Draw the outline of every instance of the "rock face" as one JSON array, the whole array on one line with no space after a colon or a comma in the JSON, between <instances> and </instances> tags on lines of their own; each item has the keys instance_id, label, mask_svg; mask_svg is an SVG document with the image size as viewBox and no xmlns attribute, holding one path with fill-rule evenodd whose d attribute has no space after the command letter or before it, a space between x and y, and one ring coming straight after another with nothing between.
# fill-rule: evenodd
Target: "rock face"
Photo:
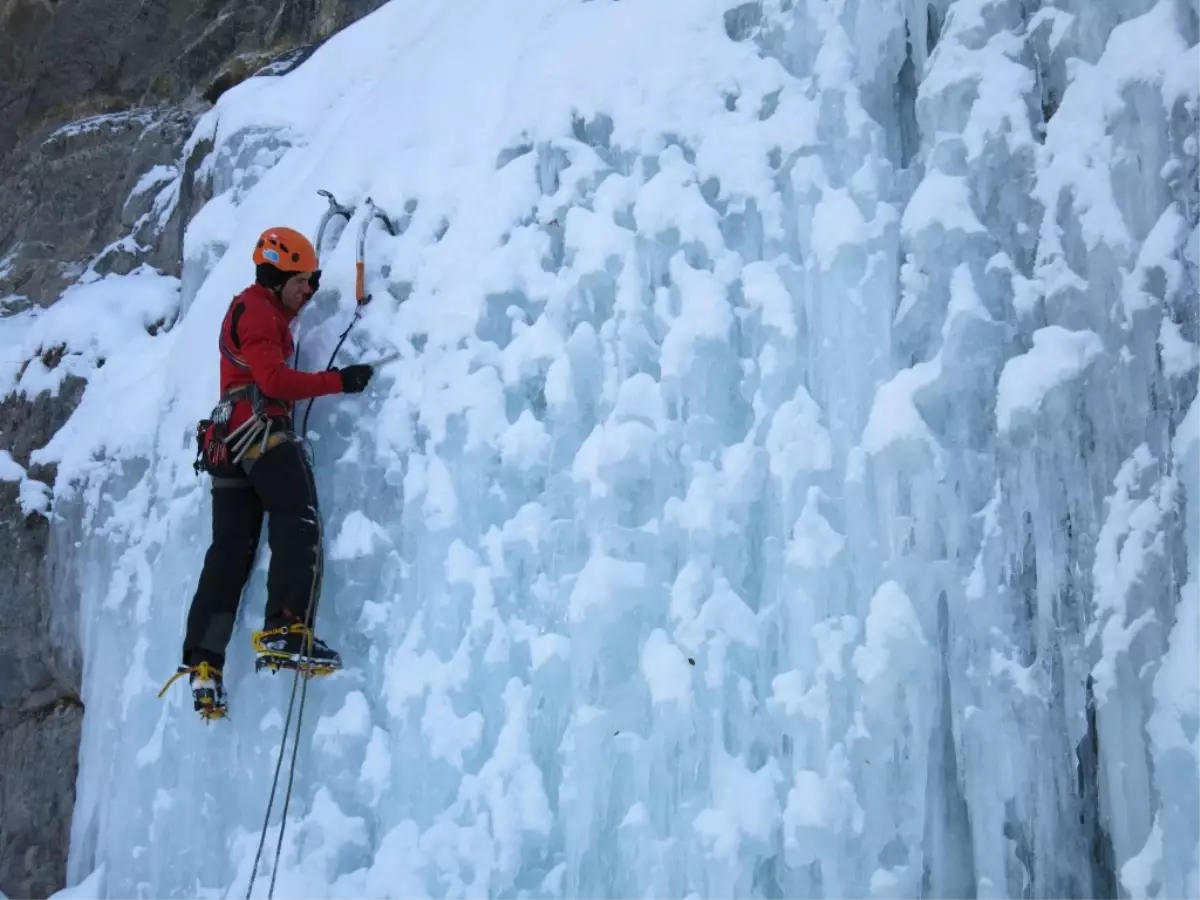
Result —
<instances>
[{"instance_id":1,"label":"rock face","mask_svg":"<svg viewBox=\"0 0 1200 900\"><path fill-rule=\"evenodd\" d=\"M0 683L5 689L0 700L0 797L0 890L14 897L43 897L62 885L71 816L82 710L77 691L79 669L77 652L51 640L49 574L45 562L50 529L47 520L39 515L23 516L16 483L0 481L0 581L5 587L0 593ZM43 395L32 401L11 397L0 403L0 439L21 463L64 422L81 395L83 384L77 379L55 399ZM35 469L30 475L53 478Z\"/></svg>"},{"instance_id":2,"label":"rock face","mask_svg":"<svg viewBox=\"0 0 1200 900\"><path fill-rule=\"evenodd\" d=\"M0 0L0 301L0 317L52 303L85 271L125 273L144 263L178 276L183 227L204 198L192 192L187 179L179 192L165 198L159 190L186 164L179 156L198 116L226 89L249 76L282 74L299 63L332 33L380 6L383 0L145 0L131 7L116 0ZM64 886L82 710L78 688L82 662L71 625L52 621L52 575L47 558L49 523L42 514L23 512L17 482L0 481L0 725L0 891L12 897L43 897ZM57 395L0 397L0 448L26 468L32 451L44 445L72 413L86 385L70 378ZM29 476L52 485L54 472L32 468Z\"/></svg>"}]
</instances>

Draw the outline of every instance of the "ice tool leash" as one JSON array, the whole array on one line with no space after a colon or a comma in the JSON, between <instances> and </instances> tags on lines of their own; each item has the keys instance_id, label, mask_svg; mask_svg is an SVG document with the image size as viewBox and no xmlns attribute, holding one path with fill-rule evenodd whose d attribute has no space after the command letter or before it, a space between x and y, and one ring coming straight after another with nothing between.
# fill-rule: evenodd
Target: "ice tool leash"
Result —
<instances>
[{"instance_id":1,"label":"ice tool leash","mask_svg":"<svg viewBox=\"0 0 1200 900\"><path fill-rule=\"evenodd\" d=\"M312 626L320 580L318 576L308 602L304 620L304 645L303 658L296 667L270 794L246 896L250 900L269 825L270 816L276 794L300 677L304 675L299 705L296 709L296 727L292 739L292 747L287 786L285 790L279 832L267 898L272 898L281 854L287 814L293 787L299 740L309 677L323 672L311 666ZM362 307L371 299L365 291L365 240L367 229L374 218L379 218L392 236L398 233L389 217L367 197L368 212L359 225L356 258L356 306L351 322L341 336L325 368L331 368L338 351L361 314ZM319 194L327 198L329 204L318 225L316 249L319 257L322 236L329 220L335 216L344 216L349 222L354 210L338 203L332 193L320 189ZM308 416L313 403L311 399L306 410L300 435L302 440L306 440ZM259 633L255 635L255 649L262 649L261 639L266 633ZM321 522L317 515L318 540L323 540ZM264 659L260 655L256 669Z\"/></svg>"},{"instance_id":2,"label":"ice tool leash","mask_svg":"<svg viewBox=\"0 0 1200 900\"><path fill-rule=\"evenodd\" d=\"M359 223L356 246L355 310L349 324L340 336L325 369L331 369L337 354L350 332L361 316L363 307L370 301L371 295L366 292L365 281L365 248L367 231L372 221L378 218L391 236L396 237L399 232L393 220L381 209L375 205L371 198L367 196L365 203L367 211ZM348 222L353 212L348 213L348 208L340 205L329 191L318 191L329 200L329 207L323 216L319 226L316 247L319 255L321 235L329 219L334 215L345 215ZM302 422L301 435L303 440L307 433L307 424L314 399L309 399Z\"/></svg>"}]
</instances>

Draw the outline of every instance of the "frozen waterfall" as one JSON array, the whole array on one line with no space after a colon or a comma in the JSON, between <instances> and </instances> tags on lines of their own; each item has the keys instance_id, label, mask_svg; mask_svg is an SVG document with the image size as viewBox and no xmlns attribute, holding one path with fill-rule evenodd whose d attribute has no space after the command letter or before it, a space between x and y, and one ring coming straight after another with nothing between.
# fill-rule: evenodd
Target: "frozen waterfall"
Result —
<instances>
[{"instance_id":1,"label":"frozen waterfall","mask_svg":"<svg viewBox=\"0 0 1200 900\"><path fill-rule=\"evenodd\" d=\"M347 671L312 683L275 892L280 897L1200 897L1200 522L1198 146L1200 8L1194 0L711 0L394 1L331 39L293 73L243 82L205 115L170 180L148 179L159 212L194 178L212 197L187 226L182 282L149 271L82 280L73 306L5 326L29 349L69 333L63 363L1 372L9 389L53 390L65 370L90 378L82 407L34 461L57 463L52 559L64 623L81 634L86 708L67 896L244 897L279 747L290 676L255 675L248 633L262 621L266 545L245 597L226 672L231 719L208 727L192 713L185 685L154 696L174 667L209 531L207 484L192 473L191 428L216 402L218 325L232 295L252 281L252 239L270 224L315 231L325 189L360 206L368 196L400 221L400 236L369 232L367 281L373 297L338 363L400 353L362 396L316 400L309 426L328 543L318 631L344 654ZM353 306L355 220L325 238L322 288L298 327L303 366L322 367ZM265 897L280 820L274 814L254 895ZM0 478L29 477L1 458Z\"/></svg>"}]
</instances>

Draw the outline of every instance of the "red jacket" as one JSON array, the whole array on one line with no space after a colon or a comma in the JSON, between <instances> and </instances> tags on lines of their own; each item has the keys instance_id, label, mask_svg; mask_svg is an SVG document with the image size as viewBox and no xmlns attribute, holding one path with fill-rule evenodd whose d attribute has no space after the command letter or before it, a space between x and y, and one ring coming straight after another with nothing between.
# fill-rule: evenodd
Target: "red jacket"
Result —
<instances>
[{"instance_id":1,"label":"red jacket","mask_svg":"<svg viewBox=\"0 0 1200 900\"><path fill-rule=\"evenodd\" d=\"M237 388L255 383L269 401L264 409L269 416L290 416L295 401L342 392L341 374L333 370L311 373L301 372L289 367L288 363L295 349L290 327L295 315L267 288L254 284L234 298L222 324L219 345L221 353L220 386L222 396ZM239 399L233 406L229 427L234 429L252 415L250 399Z\"/></svg>"}]
</instances>

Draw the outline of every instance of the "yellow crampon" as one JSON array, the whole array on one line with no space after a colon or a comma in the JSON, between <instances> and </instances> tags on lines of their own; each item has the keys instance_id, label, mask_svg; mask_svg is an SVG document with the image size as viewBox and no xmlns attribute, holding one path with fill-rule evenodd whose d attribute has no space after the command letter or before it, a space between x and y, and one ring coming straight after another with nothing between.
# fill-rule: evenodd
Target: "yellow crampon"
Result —
<instances>
[{"instance_id":1,"label":"yellow crampon","mask_svg":"<svg viewBox=\"0 0 1200 900\"><path fill-rule=\"evenodd\" d=\"M252 633L252 644L257 654L256 671L266 668L276 673L281 669L294 670L298 668L305 677L322 676L329 675L337 671L338 667L316 663L304 663L297 655L273 649L266 645L265 639L275 636L285 636L289 634L298 634L304 636L306 649L311 647L312 633L304 624L296 623Z\"/></svg>"},{"instance_id":2,"label":"yellow crampon","mask_svg":"<svg viewBox=\"0 0 1200 900\"><path fill-rule=\"evenodd\" d=\"M209 680L216 681L221 678L221 671L207 662L203 662L195 666L180 665L175 672L167 681L160 690L157 696L161 698L174 682L183 676L194 672L203 680ZM217 702L217 692L204 690L200 695L193 694L197 712L207 721L214 719L227 717L227 709L225 704Z\"/></svg>"}]
</instances>

